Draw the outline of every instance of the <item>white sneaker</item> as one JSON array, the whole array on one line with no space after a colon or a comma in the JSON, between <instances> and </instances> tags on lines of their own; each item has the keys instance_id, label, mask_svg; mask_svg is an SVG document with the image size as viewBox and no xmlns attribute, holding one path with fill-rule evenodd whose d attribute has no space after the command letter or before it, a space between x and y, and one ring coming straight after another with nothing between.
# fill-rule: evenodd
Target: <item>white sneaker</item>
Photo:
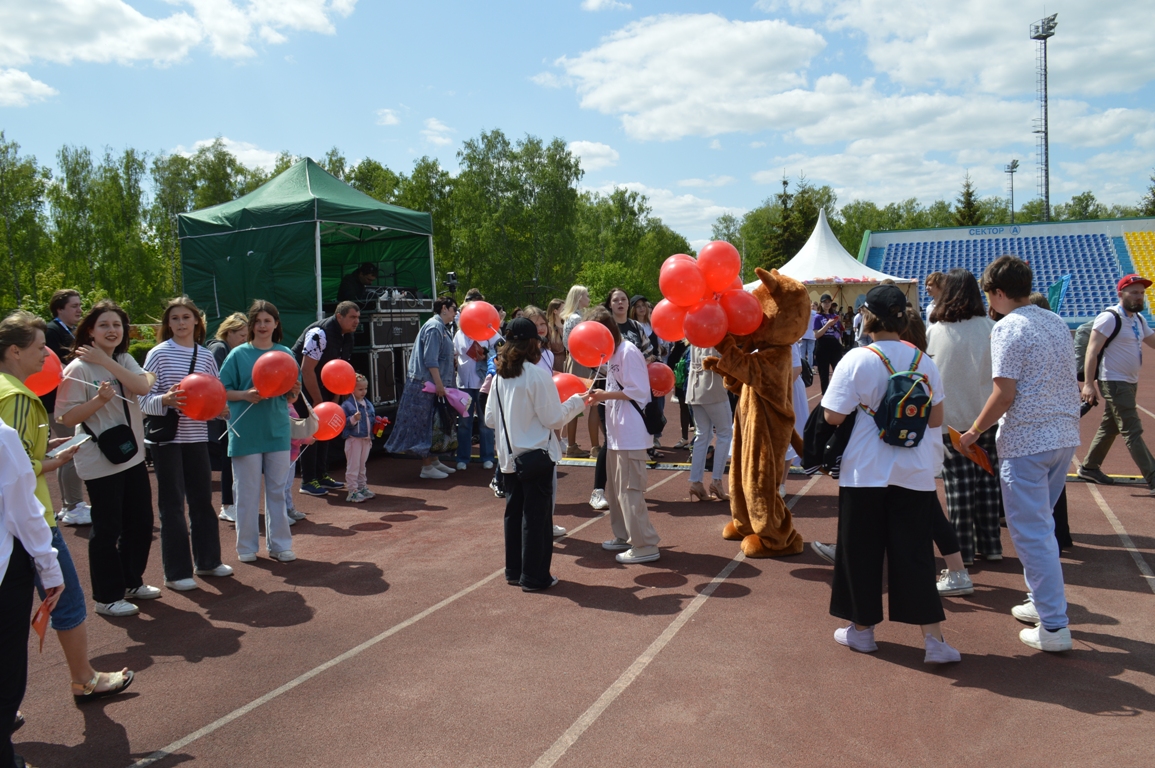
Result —
<instances>
[{"instance_id":1,"label":"white sneaker","mask_svg":"<svg viewBox=\"0 0 1155 768\"><path fill-rule=\"evenodd\" d=\"M1053 632L1048 630L1041 626L1020 630L1020 640L1025 644L1036 649L1048 652L1059 652L1072 650L1072 641L1069 628L1065 627Z\"/></svg>"},{"instance_id":2,"label":"white sneaker","mask_svg":"<svg viewBox=\"0 0 1155 768\"><path fill-rule=\"evenodd\" d=\"M139 614L139 608L131 603L124 600L120 600L110 603L95 603L95 612L102 615L117 617L124 617Z\"/></svg>"},{"instance_id":3,"label":"white sneaker","mask_svg":"<svg viewBox=\"0 0 1155 768\"><path fill-rule=\"evenodd\" d=\"M592 493L588 504L595 510L605 510L609 509L609 504L604 495L604 491L600 489L595 489Z\"/></svg>"},{"instance_id":4,"label":"white sneaker","mask_svg":"<svg viewBox=\"0 0 1155 768\"><path fill-rule=\"evenodd\" d=\"M306 515L303 513L292 507L287 507L286 512L287 515L291 521L297 521L305 519Z\"/></svg>"},{"instance_id":5,"label":"white sneaker","mask_svg":"<svg viewBox=\"0 0 1155 768\"><path fill-rule=\"evenodd\" d=\"M177 591L188 591L200 588L199 586L193 578L184 578L186 579L170 580L166 579L163 583L168 588Z\"/></svg>"},{"instance_id":6,"label":"white sneaker","mask_svg":"<svg viewBox=\"0 0 1155 768\"><path fill-rule=\"evenodd\" d=\"M222 505L218 518L221 520L236 523L236 504L231 504L229 505Z\"/></svg>"},{"instance_id":7,"label":"white sneaker","mask_svg":"<svg viewBox=\"0 0 1155 768\"><path fill-rule=\"evenodd\" d=\"M940 641L928 634L925 637L925 648L924 663L929 664L934 664L955 663L961 661L961 653L944 641Z\"/></svg>"},{"instance_id":8,"label":"white sneaker","mask_svg":"<svg viewBox=\"0 0 1155 768\"><path fill-rule=\"evenodd\" d=\"M358 489L364 499L372 499L376 497L376 494L371 491L367 486L362 486Z\"/></svg>"},{"instance_id":9,"label":"white sneaker","mask_svg":"<svg viewBox=\"0 0 1155 768\"><path fill-rule=\"evenodd\" d=\"M628 540L617 538L602 542L601 546L604 550L611 551L625 551L631 549Z\"/></svg>"},{"instance_id":10,"label":"white sneaker","mask_svg":"<svg viewBox=\"0 0 1155 768\"><path fill-rule=\"evenodd\" d=\"M828 545L814 540L811 544L812 550L824 560L831 564L835 564L836 550L836 545Z\"/></svg>"},{"instance_id":11,"label":"white sneaker","mask_svg":"<svg viewBox=\"0 0 1155 768\"><path fill-rule=\"evenodd\" d=\"M559 537L567 535L567 528L557 525L553 525L553 537Z\"/></svg>"},{"instance_id":12,"label":"white sneaker","mask_svg":"<svg viewBox=\"0 0 1155 768\"><path fill-rule=\"evenodd\" d=\"M234 572L230 565L222 564L212 569L195 569L194 574L201 576L225 577L233 575Z\"/></svg>"},{"instance_id":13,"label":"white sneaker","mask_svg":"<svg viewBox=\"0 0 1155 768\"><path fill-rule=\"evenodd\" d=\"M494 461L484 461L482 467L483 469L488 471L493 470L494 466Z\"/></svg>"},{"instance_id":14,"label":"white sneaker","mask_svg":"<svg viewBox=\"0 0 1155 768\"><path fill-rule=\"evenodd\" d=\"M632 548L626 551L618 553L615 557L616 561L620 563L627 564L643 563L655 561L660 558L660 553L655 546L654 551L650 552L645 549L641 550L636 550Z\"/></svg>"},{"instance_id":15,"label":"white sneaker","mask_svg":"<svg viewBox=\"0 0 1155 768\"><path fill-rule=\"evenodd\" d=\"M944 568L937 583L938 593L942 596L954 596L969 595L974 593L973 583L966 570L954 571Z\"/></svg>"},{"instance_id":16,"label":"white sneaker","mask_svg":"<svg viewBox=\"0 0 1155 768\"><path fill-rule=\"evenodd\" d=\"M238 553L238 561L245 563L249 563L256 562L258 558L255 553Z\"/></svg>"},{"instance_id":17,"label":"white sneaker","mask_svg":"<svg viewBox=\"0 0 1155 768\"><path fill-rule=\"evenodd\" d=\"M1037 610L1032 601L1029 599L1022 604L1012 607L1011 612L1015 618L1026 623L1038 625L1041 621Z\"/></svg>"},{"instance_id":18,"label":"white sneaker","mask_svg":"<svg viewBox=\"0 0 1155 768\"><path fill-rule=\"evenodd\" d=\"M427 465L422 467L420 474L421 479L444 479L448 477L448 474L438 469L436 465Z\"/></svg>"},{"instance_id":19,"label":"white sneaker","mask_svg":"<svg viewBox=\"0 0 1155 768\"><path fill-rule=\"evenodd\" d=\"M143 585L136 588L126 589L125 594L125 599L147 599L158 598L161 594L161 590L156 587L148 585Z\"/></svg>"},{"instance_id":20,"label":"white sneaker","mask_svg":"<svg viewBox=\"0 0 1155 768\"><path fill-rule=\"evenodd\" d=\"M459 460L456 464L456 471L465 471L467 468L467 463Z\"/></svg>"},{"instance_id":21,"label":"white sneaker","mask_svg":"<svg viewBox=\"0 0 1155 768\"><path fill-rule=\"evenodd\" d=\"M277 552L270 552L269 555L271 558L281 562L290 562L296 559L295 553L291 550L284 550Z\"/></svg>"},{"instance_id":22,"label":"white sneaker","mask_svg":"<svg viewBox=\"0 0 1155 768\"><path fill-rule=\"evenodd\" d=\"M446 465L438 459L431 465L447 475L452 474L457 470Z\"/></svg>"},{"instance_id":23,"label":"white sneaker","mask_svg":"<svg viewBox=\"0 0 1155 768\"><path fill-rule=\"evenodd\" d=\"M59 523L66 525L88 525L92 523L91 514L91 509L88 504L81 502L69 510L62 510L57 516Z\"/></svg>"}]
</instances>

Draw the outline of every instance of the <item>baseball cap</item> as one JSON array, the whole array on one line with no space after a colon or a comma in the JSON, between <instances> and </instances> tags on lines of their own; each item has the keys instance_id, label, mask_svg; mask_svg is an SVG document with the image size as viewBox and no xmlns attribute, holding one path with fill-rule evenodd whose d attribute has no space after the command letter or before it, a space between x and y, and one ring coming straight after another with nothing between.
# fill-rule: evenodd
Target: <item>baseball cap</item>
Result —
<instances>
[{"instance_id":1,"label":"baseball cap","mask_svg":"<svg viewBox=\"0 0 1155 768\"><path fill-rule=\"evenodd\" d=\"M827 293L823 293L820 298L819 302L831 301L832 299L831 295Z\"/></svg>"},{"instance_id":2,"label":"baseball cap","mask_svg":"<svg viewBox=\"0 0 1155 768\"><path fill-rule=\"evenodd\" d=\"M1117 291L1121 292L1126 288L1135 284L1142 284L1144 288L1150 288L1152 285L1152 281L1137 274L1130 274L1123 277L1117 284Z\"/></svg>"},{"instance_id":3,"label":"baseball cap","mask_svg":"<svg viewBox=\"0 0 1155 768\"><path fill-rule=\"evenodd\" d=\"M877 317L896 316L906 313L907 299L900 289L892 285L878 285L867 293L864 307Z\"/></svg>"},{"instance_id":4,"label":"baseball cap","mask_svg":"<svg viewBox=\"0 0 1155 768\"><path fill-rule=\"evenodd\" d=\"M535 323L527 318L517 318L511 322L505 335L505 339L509 341L517 341L536 340L538 337L537 329Z\"/></svg>"}]
</instances>

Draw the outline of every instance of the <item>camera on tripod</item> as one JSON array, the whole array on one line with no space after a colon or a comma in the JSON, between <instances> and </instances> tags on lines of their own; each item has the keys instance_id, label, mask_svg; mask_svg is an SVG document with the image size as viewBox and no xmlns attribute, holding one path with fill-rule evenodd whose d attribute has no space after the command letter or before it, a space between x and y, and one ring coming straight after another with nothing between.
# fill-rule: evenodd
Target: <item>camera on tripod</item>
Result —
<instances>
[{"instance_id":1,"label":"camera on tripod","mask_svg":"<svg viewBox=\"0 0 1155 768\"><path fill-rule=\"evenodd\" d=\"M450 294L455 294L458 287L458 281L456 272L450 271L446 273L444 284Z\"/></svg>"}]
</instances>

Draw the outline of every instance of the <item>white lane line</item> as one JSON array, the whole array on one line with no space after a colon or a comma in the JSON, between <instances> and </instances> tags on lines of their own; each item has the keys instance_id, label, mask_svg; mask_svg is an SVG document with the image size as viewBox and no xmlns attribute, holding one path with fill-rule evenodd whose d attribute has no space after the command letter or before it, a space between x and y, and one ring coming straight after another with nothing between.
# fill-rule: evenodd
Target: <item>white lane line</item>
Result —
<instances>
[{"instance_id":1,"label":"white lane line","mask_svg":"<svg viewBox=\"0 0 1155 768\"><path fill-rule=\"evenodd\" d=\"M133 764L130 768L143 768L156 762L195 741L215 731L333 667L360 654L375 645L474 591L503 573L502 568L423 611L393 626L376 636L303 674L179 740L168 745ZM601 520L606 514L601 514L569 531L567 537ZM648 493L678 476L681 470L670 475L646 489Z\"/></svg>"},{"instance_id":2,"label":"white lane line","mask_svg":"<svg viewBox=\"0 0 1155 768\"><path fill-rule=\"evenodd\" d=\"M551 768L618 697L622 694L705 603L721 583L725 581L746 558L740 551L667 627L602 694L555 742L534 764L532 768ZM816 474L786 505L791 509L801 497L807 493L820 478Z\"/></svg>"},{"instance_id":3,"label":"white lane line","mask_svg":"<svg viewBox=\"0 0 1155 768\"><path fill-rule=\"evenodd\" d=\"M813 400L822 396L822 392L808 398L808 402Z\"/></svg>"},{"instance_id":4,"label":"white lane line","mask_svg":"<svg viewBox=\"0 0 1155 768\"><path fill-rule=\"evenodd\" d=\"M1155 594L1155 574L1145 560L1140 552L1135 546L1131 538L1098 489L1094 484L1087 483L1086 486L1099 507L1106 517L1118 536L1124 547L1130 554L1149 588Z\"/></svg>"},{"instance_id":5,"label":"white lane line","mask_svg":"<svg viewBox=\"0 0 1155 768\"><path fill-rule=\"evenodd\" d=\"M1155 418L1155 413L1141 406L1137 405L1136 407L1152 418Z\"/></svg>"}]
</instances>

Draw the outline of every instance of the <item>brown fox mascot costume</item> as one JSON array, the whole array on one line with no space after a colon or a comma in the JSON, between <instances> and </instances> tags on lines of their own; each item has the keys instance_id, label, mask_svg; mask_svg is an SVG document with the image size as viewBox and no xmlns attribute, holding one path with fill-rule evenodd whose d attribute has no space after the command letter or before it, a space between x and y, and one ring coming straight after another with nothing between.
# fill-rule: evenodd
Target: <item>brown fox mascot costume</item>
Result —
<instances>
[{"instance_id":1,"label":"brown fox mascot costume","mask_svg":"<svg viewBox=\"0 0 1155 768\"><path fill-rule=\"evenodd\" d=\"M794 442L795 451L802 453L801 439L794 433L795 416L792 406L791 346L801 338L810 319L810 298L802 283L773 271L755 270L761 282L752 292L762 305L764 319L755 333L737 338L729 333L716 347L722 357L707 357L702 366L723 375L726 388L741 396L734 416L733 459L730 471L731 521L724 527L723 538L741 541L742 552L749 558L775 557L802 553L804 542L792 525L792 515L777 491L784 478L786 448Z\"/></svg>"}]
</instances>

